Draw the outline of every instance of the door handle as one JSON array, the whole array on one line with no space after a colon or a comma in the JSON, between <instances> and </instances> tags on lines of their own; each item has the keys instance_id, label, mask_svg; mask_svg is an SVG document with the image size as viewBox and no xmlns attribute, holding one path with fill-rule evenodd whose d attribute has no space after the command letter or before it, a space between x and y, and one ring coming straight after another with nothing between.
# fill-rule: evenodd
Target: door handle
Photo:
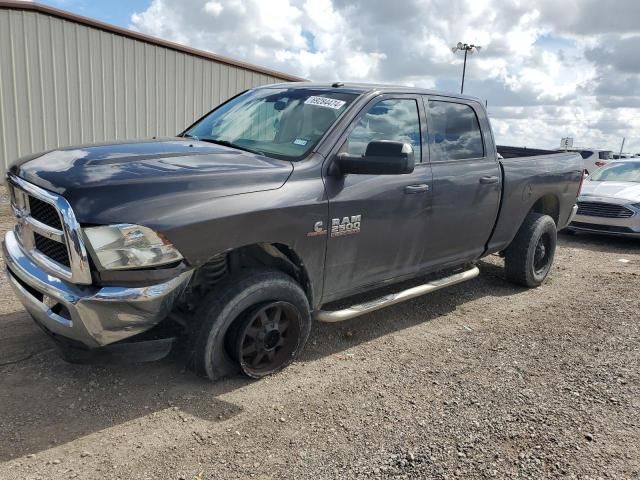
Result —
<instances>
[{"instance_id":1,"label":"door handle","mask_svg":"<svg viewBox=\"0 0 640 480\"><path fill-rule=\"evenodd\" d=\"M429 189L429 185L425 184L416 184L418 185L413 185L405 186L405 193L408 194L413 194L427 192Z\"/></svg>"},{"instance_id":2,"label":"door handle","mask_svg":"<svg viewBox=\"0 0 640 480\"><path fill-rule=\"evenodd\" d=\"M499 182L499 177L495 176L484 176L480 178L479 182L482 184L494 184Z\"/></svg>"}]
</instances>

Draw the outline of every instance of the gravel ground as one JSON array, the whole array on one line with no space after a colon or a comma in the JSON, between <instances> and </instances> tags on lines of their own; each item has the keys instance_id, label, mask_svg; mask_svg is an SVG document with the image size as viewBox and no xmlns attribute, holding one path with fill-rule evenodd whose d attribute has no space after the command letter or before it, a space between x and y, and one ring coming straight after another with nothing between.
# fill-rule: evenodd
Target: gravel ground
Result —
<instances>
[{"instance_id":1,"label":"gravel ground","mask_svg":"<svg viewBox=\"0 0 640 480\"><path fill-rule=\"evenodd\" d=\"M155 363L121 366L74 366L60 361L46 338L30 321L3 278L0 284L0 479L111 479L316 478L582 478L640 478L640 357L639 329L640 241L582 235L561 237L554 271L544 286L533 291L517 288L504 281L500 258L492 257L480 264L481 276L472 281L338 325L316 325L303 358L282 373L259 382L236 378L212 384L184 370L180 354ZM4 206L0 227L6 229L10 223Z\"/></svg>"}]
</instances>

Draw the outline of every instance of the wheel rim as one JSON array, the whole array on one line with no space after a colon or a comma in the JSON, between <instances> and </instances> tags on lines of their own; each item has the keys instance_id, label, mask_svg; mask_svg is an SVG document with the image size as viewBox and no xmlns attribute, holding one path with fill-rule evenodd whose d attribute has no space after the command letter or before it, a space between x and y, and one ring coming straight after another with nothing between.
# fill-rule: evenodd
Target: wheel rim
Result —
<instances>
[{"instance_id":1,"label":"wheel rim","mask_svg":"<svg viewBox=\"0 0 640 480\"><path fill-rule=\"evenodd\" d=\"M552 251L551 244L551 238L549 234L545 232L539 239L536 245L535 249L533 267L534 265L534 271L536 275L543 275L548 268L551 255Z\"/></svg>"},{"instance_id":2,"label":"wheel rim","mask_svg":"<svg viewBox=\"0 0 640 480\"><path fill-rule=\"evenodd\" d=\"M245 374L256 377L270 374L284 367L291 361L298 344L300 332L300 315L298 311L291 303L281 301L264 304L249 312L240 328L236 338L236 347L235 352L241 367Z\"/></svg>"}]
</instances>

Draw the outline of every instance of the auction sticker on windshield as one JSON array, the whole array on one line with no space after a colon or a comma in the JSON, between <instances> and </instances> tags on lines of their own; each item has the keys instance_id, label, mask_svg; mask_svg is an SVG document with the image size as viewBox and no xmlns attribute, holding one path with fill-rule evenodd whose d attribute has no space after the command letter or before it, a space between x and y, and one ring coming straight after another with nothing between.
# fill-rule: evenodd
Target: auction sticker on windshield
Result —
<instances>
[{"instance_id":1,"label":"auction sticker on windshield","mask_svg":"<svg viewBox=\"0 0 640 480\"><path fill-rule=\"evenodd\" d=\"M315 96L311 96L303 103L310 105L314 105L338 110L346 103L345 101L323 97Z\"/></svg>"}]
</instances>

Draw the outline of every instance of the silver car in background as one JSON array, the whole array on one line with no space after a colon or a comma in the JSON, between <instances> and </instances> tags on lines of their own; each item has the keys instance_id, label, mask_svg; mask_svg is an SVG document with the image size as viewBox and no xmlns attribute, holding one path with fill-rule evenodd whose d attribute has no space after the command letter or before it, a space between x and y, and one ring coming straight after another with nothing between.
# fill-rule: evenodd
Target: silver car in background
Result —
<instances>
[{"instance_id":1,"label":"silver car in background","mask_svg":"<svg viewBox=\"0 0 640 480\"><path fill-rule=\"evenodd\" d=\"M613 158L613 154L611 150L586 149L578 148L574 148L567 151L574 151L580 153L584 162L584 169L587 174L594 174L597 170L611 162Z\"/></svg>"},{"instance_id":2,"label":"silver car in background","mask_svg":"<svg viewBox=\"0 0 640 480\"><path fill-rule=\"evenodd\" d=\"M570 230L626 236L640 238L640 159L629 159L612 162L597 171L585 180L578 198L578 211L569 227Z\"/></svg>"}]
</instances>

